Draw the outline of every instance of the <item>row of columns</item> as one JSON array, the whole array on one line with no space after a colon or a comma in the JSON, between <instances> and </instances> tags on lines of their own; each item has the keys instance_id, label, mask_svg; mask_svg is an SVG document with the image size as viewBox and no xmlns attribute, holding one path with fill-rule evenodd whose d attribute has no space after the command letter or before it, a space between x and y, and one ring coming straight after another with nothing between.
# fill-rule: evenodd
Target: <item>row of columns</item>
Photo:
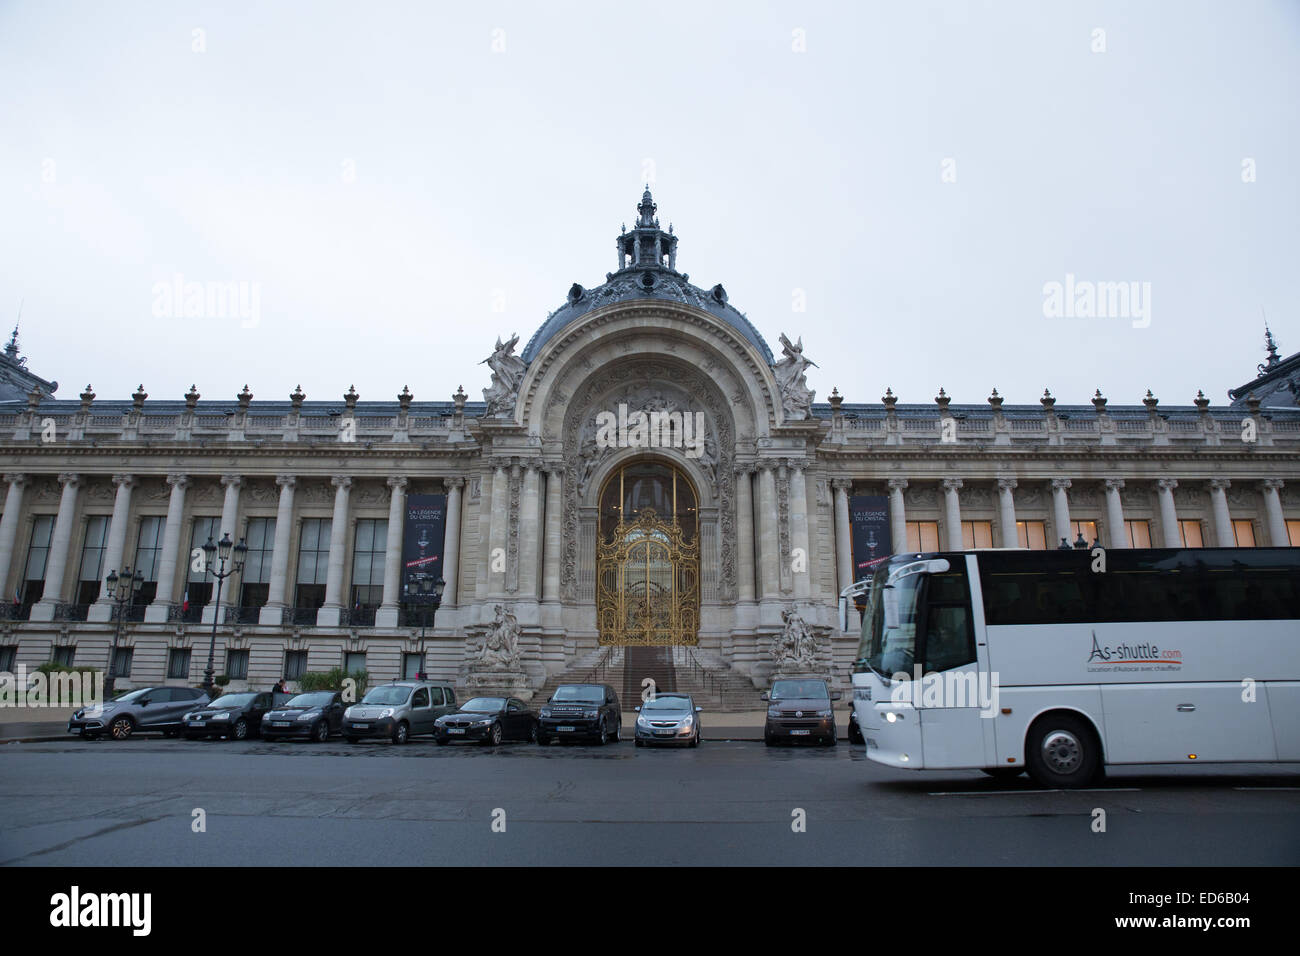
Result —
<instances>
[{"instance_id":1,"label":"row of columns","mask_svg":"<svg viewBox=\"0 0 1300 956\"><path fill-rule=\"evenodd\" d=\"M738 576L737 597L740 602L780 598L784 595L783 580L789 576L791 592L796 600L811 599L811 576L813 563L808 515L806 469L803 461L761 460L755 463L738 466L735 470L737 519L736 538ZM783 570L779 526L778 481L788 483L787 490L790 568Z\"/></svg>"},{"instance_id":2,"label":"row of columns","mask_svg":"<svg viewBox=\"0 0 1300 956\"><path fill-rule=\"evenodd\" d=\"M838 581L841 590L852 583L850 528L848 499L852 483L850 479L832 479L836 533ZM1269 543L1274 546L1288 546L1289 538L1278 492L1284 485L1283 479L1269 478L1257 483L1264 500ZM1002 547L1017 547L1019 542L1014 497L1017 480L1013 478L997 478L999 539ZM1231 484L1229 479L1216 478L1208 481L1214 518L1215 544L1220 547L1233 547L1235 543L1226 493ZM1131 546L1124 532L1124 516L1120 492L1125 486L1124 479L1104 479L1109 548L1126 548ZM962 478L948 478L941 481L944 498L945 548L958 551L962 546L959 492L963 486ZM1164 547L1174 548L1182 546L1173 492L1179 483L1176 479L1165 478L1156 481ZM894 549L899 550L906 538L906 515L903 491L909 486L906 478L888 479L891 528ZM1056 539L1071 539L1068 493L1072 483L1070 478L1052 478L1051 482L1053 522Z\"/></svg>"},{"instance_id":3,"label":"row of columns","mask_svg":"<svg viewBox=\"0 0 1300 956\"><path fill-rule=\"evenodd\" d=\"M179 571L189 563L181 549L188 475L170 474L165 478L170 490L154 600L146 609L145 622L166 623L170 609L176 602ZM58 476L62 489L46 561L45 584L41 600L31 608L32 621L52 621L56 606L63 600L64 580L75 523L81 476L64 472ZM279 494L267 602L260 613L260 624L280 624L290 603L289 566L297 476L281 475L276 478ZM345 605L343 590L352 477L340 475L330 479L335 490L324 604L318 611L317 623L326 627L339 625ZM376 617L377 626L396 627L402 596L401 564L407 478L388 478L391 491L382 602ZM112 475L116 495L105 544L99 595L87 614L90 621L111 621L112 601L103 578L110 571L123 569L132 493L137 481L133 475ZM443 606L457 604L463 478L444 479L448 493L443 575L445 582ZM13 564L20 518L28 477L20 474L4 475L8 486L0 526L0 582L7 581ZM225 533L238 540L241 475L221 476L224 492L219 537ZM204 622L211 624L216 606L210 602L204 611Z\"/></svg>"},{"instance_id":4,"label":"row of columns","mask_svg":"<svg viewBox=\"0 0 1300 956\"><path fill-rule=\"evenodd\" d=\"M538 459L501 457L489 460L481 493L484 504L480 512L480 563L477 592L491 599L517 598L554 604L560 602L564 464ZM514 530L514 555L512 559L510 488L519 483L519 499Z\"/></svg>"}]
</instances>

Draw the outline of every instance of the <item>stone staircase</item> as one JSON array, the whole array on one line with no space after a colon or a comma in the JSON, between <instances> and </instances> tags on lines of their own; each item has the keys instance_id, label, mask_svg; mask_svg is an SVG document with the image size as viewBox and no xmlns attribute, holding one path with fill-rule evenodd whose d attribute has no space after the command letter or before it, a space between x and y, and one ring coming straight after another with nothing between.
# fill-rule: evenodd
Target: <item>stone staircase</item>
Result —
<instances>
[{"instance_id":1,"label":"stone staircase","mask_svg":"<svg viewBox=\"0 0 1300 956\"><path fill-rule=\"evenodd\" d=\"M761 691L755 688L750 678L734 671L728 664L696 647L683 646L672 648L676 686L675 690L691 694L697 705L710 712L747 712L765 709L760 697Z\"/></svg>"},{"instance_id":2,"label":"stone staircase","mask_svg":"<svg viewBox=\"0 0 1300 956\"><path fill-rule=\"evenodd\" d=\"M622 695L624 679L624 647L599 647L579 658L559 673L550 676L532 698L531 705L535 710L548 701L558 686L573 683L588 683L611 684Z\"/></svg>"}]
</instances>

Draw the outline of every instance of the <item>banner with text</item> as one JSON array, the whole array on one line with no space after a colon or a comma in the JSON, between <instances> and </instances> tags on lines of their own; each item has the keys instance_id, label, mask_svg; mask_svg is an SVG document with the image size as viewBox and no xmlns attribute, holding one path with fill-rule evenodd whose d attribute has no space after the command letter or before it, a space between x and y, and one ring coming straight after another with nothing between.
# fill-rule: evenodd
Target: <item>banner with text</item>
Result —
<instances>
[{"instance_id":1,"label":"banner with text","mask_svg":"<svg viewBox=\"0 0 1300 956\"><path fill-rule=\"evenodd\" d=\"M889 499L885 496L861 495L849 497L853 575L854 582L869 576L872 564L892 554L891 543Z\"/></svg>"},{"instance_id":2,"label":"banner with text","mask_svg":"<svg viewBox=\"0 0 1300 956\"><path fill-rule=\"evenodd\" d=\"M406 497L405 523L403 541L402 596L405 600L418 593L418 581L427 576L435 580L442 572L446 513L446 494L413 494Z\"/></svg>"}]
</instances>

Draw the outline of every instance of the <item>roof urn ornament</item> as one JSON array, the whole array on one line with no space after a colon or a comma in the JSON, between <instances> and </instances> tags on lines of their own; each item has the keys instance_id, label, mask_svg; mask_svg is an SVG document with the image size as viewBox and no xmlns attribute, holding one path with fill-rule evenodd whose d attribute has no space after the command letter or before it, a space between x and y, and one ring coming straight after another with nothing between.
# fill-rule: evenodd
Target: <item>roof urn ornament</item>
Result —
<instances>
[{"instance_id":1,"label":"roof urn ornament","mask_svg":"<svg viewBox=\"0 0 1300 956\"><path fill-rule=\"evenodd\" d=\"M187 411L193 412L201 395L196 388L196 384L192 383L190 390L184 396Z\"/></svg>"}]
</instances>

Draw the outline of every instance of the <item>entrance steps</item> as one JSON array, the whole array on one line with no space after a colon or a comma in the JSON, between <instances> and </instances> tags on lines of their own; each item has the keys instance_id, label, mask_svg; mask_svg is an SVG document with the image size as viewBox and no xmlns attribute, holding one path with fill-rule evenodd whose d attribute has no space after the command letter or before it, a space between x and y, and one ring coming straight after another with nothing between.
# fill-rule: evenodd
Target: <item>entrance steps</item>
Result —
<instances>
[{"instance_id":1,"label":"entrance steps","mask_svg":"<svg viewBox=\"0 0 1300 956\"><path fill-rule=\"evenodd\" d=\"M582 683L611 684L621 695L624 678L624 647L602 646L580 657L559 673L549 676L532 698L531 706L535 709L548 701L557 687L563 684Z\"/></svg>"},{"instance_id":2,"label":"entrance steps","mask_svg":"<svg viewBox=\"0 0 1300 956\"><path fill-rule=\"evenodd\" d=\"M697 705L708 711L730 713L760 711L765 707L753 682L750 678L733 670L728 664L697 647L677 646L672 649L677 690L692 695Z\"/></svg>"}]
</instances>

